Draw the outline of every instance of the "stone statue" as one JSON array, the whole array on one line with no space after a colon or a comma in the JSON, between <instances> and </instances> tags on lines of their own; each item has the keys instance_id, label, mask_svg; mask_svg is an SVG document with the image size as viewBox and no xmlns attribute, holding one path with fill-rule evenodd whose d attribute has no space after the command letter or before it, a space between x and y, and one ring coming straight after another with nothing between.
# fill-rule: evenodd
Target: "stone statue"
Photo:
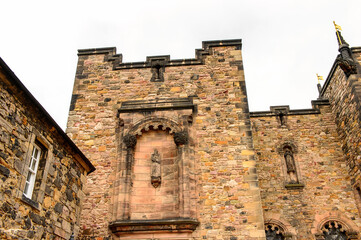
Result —
<instances>
[{"instance_id":1,"label":"stone statue","mask_svg":"<svg viewBox=\"0 0 361 240\"><path fill-rule=\"evenodd\" d=\"M290 172L295 172L295 165L293 155L292 153L288 148L285 152L284 156L285 158L287 169L288 174Z\"/></svg>"},{"instance_id":2,"label":"stone statue","mask_svg":"<svg viewBox=\"0 0 361 240\"><path fill-rule=\"evenodd\" d=\"M287 169L287 173L289 177L289 183L298 183L298 179L296 169L295 163L292 151L290 149L286 148L284 152L284 156Z\"/></svg>"},{"instance_id":3,"label":"stone statue","mask_svg":"<svg viewBox=\"0 0 361 240\"><path fill-rule=\"evenodd\" d=\"M161 162L160 155L157 149L155 149L151 157L151 183L156 189L161 183Z\"/></svg>"}]
</instances>

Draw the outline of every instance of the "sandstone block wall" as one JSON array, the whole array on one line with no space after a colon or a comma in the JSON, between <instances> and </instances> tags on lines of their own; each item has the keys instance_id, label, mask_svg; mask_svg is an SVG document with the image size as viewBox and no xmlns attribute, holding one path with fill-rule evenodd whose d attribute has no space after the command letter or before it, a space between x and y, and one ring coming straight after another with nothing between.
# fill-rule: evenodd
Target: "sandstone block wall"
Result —
<instances>
[{"instance_id":1,"label":"sandstone block wall","mask_svg":"<svg viewBox=\"0 0 361 240\"><path fill-rule=\"evenodd\" d=\"M358 232L361 226L361 220L356 205L355 197L348 174L349 170L340 139L331 106L322 101L322 105L314 104L314 109L294 111L289 111L284 118L284 125L281 125L279 117L271 112L251 113L252 131L257 159L263 211L266 224L274 224L282 228L289 239L316 239L316 235L322 233L321 228L324 222L330 220L337 220L343 223L345 229L349 228L350 232L354 231ZM295 163L300 184L289 184L287 167L282 149L283 144L289 145L293 148Z\"/></svg>"},{"instance_id":2,"label":"sandstone block wall","mask_svg":"<svg viewBox=\"0 0 361 240\"><path fill-rule=\"evenodd\" d=\"M342 151L343 150L349 171L350 179L361 215L361 174L360 170L361 158L361 89L360 91L361 83L361 69L360 65L361 59L361 52L360 48L351 48L352 56L355 62L357 72L347 77L343 70L339 66L336 60L322 90L322 97L329 99L334 117L337 125L337 132L340 138Z\"/></svg>"},{"instance_id":3,"label":"sandstone block wall","mask_svg":"<svg viewBox=\"0 0 361 240\"><path fill-rule=\"evenodd\" d=\"M129 235L119 235L120 238L203 239L265 239L263 220L253 147L241 53L239 40L225 41L204 42L202 50L198 50L196 59L169 60L169 56L149 57L147 62L135 63L122 63L120 55L116 55L115 49L92 49L79 51L79 59L68 123L67 133L89 157L97 168L97 172L90 176L86 189L86 201L81 215L83 236L92 235L102 238L113 236L108 228L110 223L116 221L118 225L128 217L130 221L144 217L129 206L133 203L125 197L128 176L139 183L135 176L137 171L149 174L149 163L144 163L141 157L136 156L134 168L127 169L127 161L132 158L127 156L127 151L132 155L134 150L128 150L123 142L124 136L143 120L164 118L173 123L178 129L186 132L190 140L176 147L177 169L184 169L179 173L177 187L169 190L158 205L160 218L168 218L162 212L177 210L178 200L181 206L177 216L193 219L200 223L196 230L185 233L147 234ZM154 104L153 110L117 114L126 102L137 100ZM146 141L148 134L156 134L160 125L155 124L150 120L150 126L144 126L136 136L138 145ZM174 102L180 99L188 99L193 108L178 109ZM172 99L175 111L165 103L158 105L157 101L166 101ZM181 194L175 198L172 194L179 187ZM166 186L162 183L155 191L161 191ZM164 133L174 136L174 132L165 129ZM144 161L152 153L143 153ZM144 188L152 189L149 181ZM145 214L145 219L152 220L149 214ZM150 204L155 205L158 200L153 200ZM151 64L160 61L160 66ZM141 154L135 145L135 151ZM122 209L130 209L131 213ZM141 206L134 205L135 209Z\"/></svg>"},{"instance_id":4,"label":"sandstone block wall","mask_svg":"<svg viewBox=\"0 0 361 240\"><path fill-rule=\"evenodd\" d=\"M84 195L82 186L86 183L87 170L79 163L78 155L58 133L60 127L56 128L50 124L41 109L37 108L24 92L17 87L7 75L8 70L3 69L5 63L1 62L0 73L0 239L68 239L73 234L78 236L81 204ZM43 153L37 176L33 195L31 199L26 198L23 194L32 151L35 144L41 145Z\"/></svg>"}]
</instances>

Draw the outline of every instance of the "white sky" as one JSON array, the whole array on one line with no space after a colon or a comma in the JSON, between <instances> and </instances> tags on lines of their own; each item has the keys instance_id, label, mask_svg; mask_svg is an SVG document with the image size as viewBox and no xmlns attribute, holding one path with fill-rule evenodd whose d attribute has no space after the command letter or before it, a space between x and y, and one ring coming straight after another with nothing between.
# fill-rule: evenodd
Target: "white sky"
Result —
<instances>
[{"instance_id":1,"label":"white sky","mask_svg":"<svg viewBox=\"0 0 361 240\"><path fill-rule=\"evenodd\" d=\"M123 61L144 61L148 55L171 55L171 59L194 58L196 48L201 48L201 42L207 40L217 40L241 38L243 42L243 56L250 111L269 110L270 105L290 105L291 109L311 108L310 101L318 97L316 72L326 78L337 55L338 47L332 20L343 28L343 36L350 46L361 46L361 0L345 0L341 1L329 0L238 0L234 1L196 0L163 0L113 1L109 0L97 1L25 1L16 0L10 1L0 0L0 55L18 77L63 129L65 129L77 62L77 49L117 46L117 52L123 54Z\"/></svg>"}]
</instances>

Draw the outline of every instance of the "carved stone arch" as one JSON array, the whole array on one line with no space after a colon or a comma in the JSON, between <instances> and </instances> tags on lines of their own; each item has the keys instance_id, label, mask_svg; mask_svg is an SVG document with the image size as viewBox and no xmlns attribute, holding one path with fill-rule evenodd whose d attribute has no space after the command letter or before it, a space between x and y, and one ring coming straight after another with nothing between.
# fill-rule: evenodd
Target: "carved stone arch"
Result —
<instances>
[{"instance_id":1,"label":"carved stone arch","mask_svg":"<svg viewBox=\"0 0 361 240\"><path fill-rule=\"evenodd\" d=\"M277 238L274 238L276 240L281 239L287 240L291 240L296 239L296 231L287 221L283 220L282 221L278 215L278 218L270 218L265 220L265 227L266 235L270 233L272 231L275 233L277 233L278 239ZM272 237L269 236L267 239L272 239Z\"/></svg>"},{"instance_id":2,"label":"carved stone arch","mask_svg":"<svg viewBox=\"0 0 361 240\"><path fill-rule=\"evenodd\" d=\"M169 131L170 134L178 132L182 132L183 130L179 124L173 120L166 118L161 117L157 117L151 116L153 117L148 117L141 120L134 124L132 128L128 131L128 134L133 135L142 135L143 130L144 131L149 131L150 128L153 128L155 130L159 129L162 130Z\"/></svg>"},{"instance_id":3,"label":"carved stone arch","mask_svg":"<svg viewBox=\"0 0 361 240\"><path fill-rule=\"evenodd\" d=\"M284 154L284 150L285 148L289 148L294 152L292 153L296 154L298 153L298 149L296 145L291 141L284 141L281 145L280 143L278 149L277 149L279 154L283 155Z\"/></svg>"},{"instance_id":4,"label":"carved stone arch","mask_svg":"<svg viewBox=\"0 0 361 240\"><path fill-rule=\"evenodd\" d=\"M339 212L329 212L322 215L316 215L312 230L311 231L315 236L316 240L322 240L335 239L333 235L329 238L327 237L331 234L339 233L340 237L336 239L341 239L339 240L345 239L349 240L350 239L358 239L358 228L355 223L354 223L349 219L344 216Z\"/></svg>"}]
</instances>

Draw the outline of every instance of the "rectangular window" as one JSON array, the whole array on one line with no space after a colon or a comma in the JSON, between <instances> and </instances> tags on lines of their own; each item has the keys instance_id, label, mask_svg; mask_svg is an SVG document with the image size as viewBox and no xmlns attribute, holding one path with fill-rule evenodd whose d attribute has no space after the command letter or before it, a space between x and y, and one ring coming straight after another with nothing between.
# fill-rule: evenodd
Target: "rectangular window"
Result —
<instances>
[{"instance_id":1,"label":"rectangular window","mask_svg":"<svg viewBox=\"0 0 361 240\"><path fill-rule=\"evenodd\" d=\"M35 184L36 176L38 169L39 164L42 153L42 151L40 147L38 145L34 144L34 148L33 149L28 171L28 173L25 184L24 195L31 200L33 192Z\"/></svg>"}]
</instances>

